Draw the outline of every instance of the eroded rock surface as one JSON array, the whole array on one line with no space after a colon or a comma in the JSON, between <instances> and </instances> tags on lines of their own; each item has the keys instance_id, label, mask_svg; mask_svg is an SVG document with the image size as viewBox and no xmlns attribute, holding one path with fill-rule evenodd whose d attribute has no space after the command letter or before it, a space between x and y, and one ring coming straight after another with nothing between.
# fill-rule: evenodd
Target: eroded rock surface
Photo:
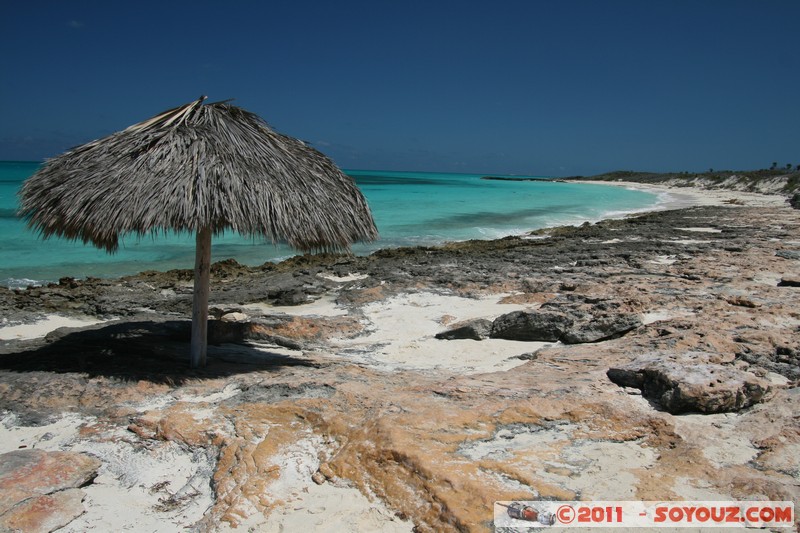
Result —
<instances>
[{"instance_id":1,"label":"eroded rock surface","mask_svg":"<svg viewBox=\"0 0 800 533\"><path fill-rule=\"evenodd\" d=\"M453 325L448 331L435 334L437 339L451 340L462 339L482 340L491 337L493 322L487 319L475 319Z\"/></svg>"},{"instance_id":2,"label":"eroded rock surface","mask_svg":"<svg viewBox=\"0 0 800 533\"><path fill-rule=\"evenodd\" d=\"M750 372L744 371L731 366L704 362L702 357L696 357L691 354L684 354L676 360L670 360L665 357L638 360L624 366L611 368L607 373L609 379L621 386L639 388L645 397L654 401L672 414L680 414L688 412L716 413L737 411L764 400L770 388L769 383Z\"/></svg>"},{"instance_id":3,"label":"eroded rock surface","mask_svg":"<svg viewBox=\"0 0 800 533\"><path fill-rule=\"evenodd\" d=\"M800 251L800 211L787 208L694 208L584 226L543 230L533 236L423 248L385 250L368 257L299 257L278 265L250 268L229 261L215 266L211 297L215 318L240 312L246 319L212 321L213 340L206 369L189 370L187 344L191 289L190 272L148 273L120 280L72 280L24 291L0 290L0 311L18 324L53 311L115 320L79 331L63 329L39 340L3 342L0 348L1 453L23 446L49 451L87 451L103 461L96 481L84 489L86 511L64 531L107 530L153 523L212 532L231 525L265 529L271 522L292 531L326 521L362 530L491 532L493 501L549 499L616 500L800 500L798 475L800 388L798 288L778 282L800 275L800 263L791 252ZM509 317L566 316L547 342L501 338L442 340L435 334L480 319L498 324ZM116 494L127 502L128 522L112 522L102 494ZM702 366L680 363L681 355L703 353ZM623 388L607 377L611 368L626 371ZM652 367L641 363L656 354ZM730 393L711 394L717 386Z\"/></svg>"},{"instance_id":4,"label":"eroded rock surface","mask_svg":"<svg viewBox=\"0 0 800 533\"><path fill-rule=\"evenodd\" d=\"M641 319L637 314L584 313L568 309L563 311L547 310L543 306L538 311L517 311L500 316L492 322L491 336L495 338L523 341L562 342L567 344L592 343L619 337L642 325Z\"/></svg>"},{"instance_id":5,"label":"eroded rock surface","mask_svg":"<svg viewBox=\"0 0 800 533\"><path fill-rule=\"evenodd\" d=\"M523 341L533 341L552 342L559 341L573 324L573 320L565 314L554 312L538 312L516 311L501 316L493 322L491 334L494 338Z\"/></svg>"},{"instance_id":6,"label":"eroded rock surface","mask_svg":"<svg viewBox=\"0 0 800 533\"><path fill-rule=\"evenodd\" d=\"M79 453L54 451L50 452L33 449L21 449L0 454L0 530L7 531L40 532L50 532L66 525L84 512L83 501L85 494L79 488L85 486L95 478L101 463L98 459Z\"/></svg>"}]
</instances>

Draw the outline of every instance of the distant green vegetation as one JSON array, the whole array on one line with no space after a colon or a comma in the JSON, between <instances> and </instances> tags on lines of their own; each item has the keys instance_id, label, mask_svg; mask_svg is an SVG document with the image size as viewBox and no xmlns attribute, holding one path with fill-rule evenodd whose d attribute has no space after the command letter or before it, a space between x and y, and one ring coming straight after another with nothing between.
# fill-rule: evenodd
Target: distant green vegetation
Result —
<instances>
[{"instance_id":1,"label":"distant green vegetation","mask_svg":"<svg viewBox=\"0 0 800 533\"><path fill-rule=\"evenodd\" d=\"M800 191L800 165L787 164L782 168L774 161L769 169L739 171L710 169L706 172L681 172L659 173L641 171L619 170L593 176L577 176L564 179L580 179L604 181L625 181L645 183L658 183L669 182L677 186L696 186L696 185L745 190L759 192L792 193Z\"/></svg>"}]
</instances>

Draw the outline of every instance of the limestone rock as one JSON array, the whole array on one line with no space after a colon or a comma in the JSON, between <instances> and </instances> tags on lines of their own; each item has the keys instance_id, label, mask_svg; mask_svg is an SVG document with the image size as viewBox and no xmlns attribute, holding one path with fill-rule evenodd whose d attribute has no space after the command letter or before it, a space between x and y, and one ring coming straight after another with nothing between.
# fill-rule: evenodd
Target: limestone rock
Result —
<instances>
[{"instance_id":1,"label":"limestone rock","mask_svg":"<svg viewBox=\"0 0 800 533\"><path fill-rule=\"evenodd\" d=\"M703 495L726 500L800 501L797 461L800 359L795 288L775 286L781 276L797 275L797 265L775 253L799 239L800 210L781 208L707 207L655 213L578 228L547 229L547 238L514 237L428 248L381 251L372 256L311 259L232 272L226 283L214 283L210 299L226 313L246 304L273 301L276 291L334 282L316 277L318 265L371 275L355 284L336 284L336 303L347 315L254 316L250 323L229 323L225 334L244 340L285 336L311 348L293 358L237 364L211 357L207 369L186 374L192 272L188 270L119 280L67 282L63 285L15 291L0 287L0 316L16 323L31 322L47 313L77 309L84 313L124 317L121 325L106 324L91 335L59 334L44 352L44 340L0 343L0 409L15 413L19 425L36 426L77 411L96 420L79 428L78 442L101 442L120 452L151 453L165 437L187 454L210 455L183 492L182 464L176 461L166 484L127 487L131 494L177 502L195 486L212 491L212 499L170 514L151 506L125 519L128 531L158 529L215 531L231 525L258 530L282 527L278 517L294 515L310 531L332 524L330 499L326 510L315 503L314 469L337 485L351 485L372 496L369 513L382 501L389 505L391 526L407 516L405 531L490 532L494 500L691 500ZM549 346L520 356L512 370L478 371L468 358L490 357L498 343L464 343L463 365L431 362L433 368L402 366L378 356L383 349L409 348L434 360L438 354L429 337L467 317L460 314L445 325L439 319L450 307L407 308L426 315L426 327L406 337L380 309L393 297L424 289L470 298L522 294L516 305L548 304L536 311L565 315L577 329L605 316L645 312L647 325L614 342ZM672 370L711 365L778 372L787 378L761 402L738 414L671 416L630 395L643 389L644 372L629 372L639 386L623 390L609 383L606 370L625 367L639 353L669 362ZM101 524L111 510L85 502L87 523ZM724 234L689 235L673 228L698 227L724 228ZM757 310L725 301L732 293L762 304ZM392 527L358 527L354 520L351 530L392 531ZM691 351L707 353L710 357L681 357ZM120 440L118 430L130 426L132 432ZM217 353L241 348L223 343Z\"/></svg>"},{"instance_id":2,"label":"limestone rock","mask_svg":"<svg viewBox=\"0 0 800 533\"><path fill-rule=\"evenodd\" d=\"M558 341L573 322L568 316L554 312L537 312L515 311L498 317L492 324L491 337L510 340L551 342Z\"/></svg>"},{"instance_id":3,"label":"limestone rock","mask_svg":"<svg viewBox=\"0 0 800 533\"><path fill-rule=\"evenodd\" d=\"M219 321L209 321L208 338L209 344L220 344L225 343L244 344L251 340L260 341L267 341L286 348L298 350L301 349L301 344L294 340L280 335L276 335L272 333L272 328L266 327L258 322L217 320Z\"/></svg>"},{"instance_id":4,"label":"limestone rock","mask_svg":"<svg viewBox=\"0 0 800 533\"><path fill-rule=\"evenodd\" d=\"M222 316L220 320L227 322L242 322L248 320L248 315L240 312L232 312L226 314Z\"/></svg>"},{"instance_id":5,"label":"limestone rock","mask_svg":"<svg viewBox=\"0 0 800 533\"><path fill-rule=\"evenodd\" d=\"M800 276L787 275L782 277L778 284L779 287L800 287Z\"/></svg>"},{"instance_id":6,"label":"limestone rock","mask_svg":"<svg viewBox=\"0 0 800 533\"><path fill-rule=\"evenodd\" d=\"M318 470L326 479L335 479L336 475L328 463L321 463Z\"/></svg>"},{"instance_id":7,"label":"limestone rock","mask_svg":"<svg viewBox=\"0 0 800 533\"><path fill-rule=\"evenodd\" d=\"M642 325L641 319L638 315L632 314L621 314L617 315L612 315L602 316L582 322L575 322L564 334L560 340L566 344L590 343L619 337Z\"/></svg>"},{"instance_id":8,"label":"limestone rock","mask_svg":"<svg viewBox=\"0 0 800 533\"><path fill-rule=\"evenodd\" d=\"M102 463L98 459L74 452L48 452L32 449L13 451L0 455L0 531L48 532L62 527L84 512L82 501L85 495L79 488L94 479Z\"/></svg>"},{"instance_id":9,"label":"limestone rock","mask_svg":"<svg viewBox=\"0 0 800 533\"><path fill-rule=\"evenodd\" d=\"M85 497L84 491L77 489L68 489L50 494L38 496L23 501L4 514L0 516L0 531L19 531L27 533L47 533L60 529L85 512L82 502Z\"/></svg>"},{"instance_id":10,"label":"limestone rock","mask_svg":"<svg viewBox=\"0 0 800 533\"><path fill-rule=\"evenodd\" d=\"M727 303L738 306L750 308L756 308L761 306L761 304L750 299L744 296L739 295L727 296L729 297L724 298Z\"/></svg>"},{"instance_id":11,"label":"limestone rock","mask_svg":"<svg viewBox=\"0 0 800 533\"><path fill-rule=\"evenodd\" d=\"M778 257L791 260L800 260L800 250L779 250L774 254Z\"/></svg>"},{"instance_id":12,"label":"limestone rock","mask_svg":"<svg viewBox=\"0 0 800 533\"><path fill-rule=\"evenodd\" d=\"M652 359L635 361L628 365L612 368L607 371L608 378L619 386L639 388L642 392L643 396L660 404L664 409L673 414L692 412L699 412L707 414L737 411L762 401L770 388L767 382L751 373L728 366L712 363L693 363L688 359L681 361L671 361Z\"/></svg>"},{"instance_id":13,"label":"limestone rock","mask_svg":"<svg viewBox=\"0 0 800 533\"><path fill-rule=\"evenodd\" d=\"M561 341L567 344L590 343L619 337L641 325L641 319L638 315L625 313L596 315L576 312L565 313L539 310L531 312L517 311L503 315L493 322L491 337L521 341L537 341L548 342Z\"/></svg>"},{"instance_id":14,"label":"limestone rock","mask_svg":"<svg viewBox=\"0 0 800 533\"><path fill-rule=\"evenodd\" d=\"M70 452L49 452L33 449L17 450L0 455L0 513L3 513L24 499L37 495L44 495L70 488L78 488L90 482L97 475L97 471L102 464L98 459L83 454Z\"/></svg>"},{"instance_id":15,"label":"limestone rock","mask_svg":"<svg viewBox=\"0 0 800 533\"><path fill-rule=\"evenodd\" d=\"M492 322L487 319L476 319L456 324L448 330L434 335L438 339L452 340L459 339L483 340L490 336L492 329Z\"/></svg>"},{"instance_id":16,"label":"limestone rock","mask_svg":"<svg viewBox=\"0 0 800 533\"><path fill-rule=\"evenodd\" d=\"M307 294L301 289L289 289L291 290L284 291L277 294L274 303L277 306L294 306L303 304L309 301Z\"/></svg>"}]
</instances>

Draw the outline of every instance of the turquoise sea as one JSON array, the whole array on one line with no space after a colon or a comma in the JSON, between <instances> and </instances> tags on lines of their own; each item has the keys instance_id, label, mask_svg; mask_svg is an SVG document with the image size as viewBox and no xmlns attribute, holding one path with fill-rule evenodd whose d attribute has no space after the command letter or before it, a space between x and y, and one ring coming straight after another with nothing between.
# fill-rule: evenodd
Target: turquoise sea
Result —
<instances>
[{"instance_id":1,"label":"turquoise sea","mask_svg":"<svg viewBox=\"0 0 800 533\"><path fill-rule=\"evenodd\" d=\"M380 241L367 245L356 245L353 252L363 254L385 247L433 244L456 240L497 238L544 227L579 223L649 209L659 201L656 195L617 187L552 182L483 180L481 174L458 174L346 170L354 179L368 200L380 233ZM39 168L39 162L0 162L0 285L17 287L57 280L61 277L111 277L132 274L145 270L163 270L193 267L195 242L193 235L177 234L124 238L116 255L110 255L89 245L54 238L44 241L17 216L17 194L23 181ZM230 233L214 239L211 258L215 261L232 257L244 264L257 265L290 257L296 253L288 247Z\"/></svg>"}]
</instances>

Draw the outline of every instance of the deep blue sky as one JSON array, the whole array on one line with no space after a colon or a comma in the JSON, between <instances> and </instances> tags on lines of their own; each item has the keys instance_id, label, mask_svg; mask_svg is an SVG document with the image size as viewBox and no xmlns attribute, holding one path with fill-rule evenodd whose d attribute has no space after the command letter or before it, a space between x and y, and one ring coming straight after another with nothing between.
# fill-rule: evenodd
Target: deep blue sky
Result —
<instances>
[{"instance_id":1,"label":"deep blue sky","mask_svg":"<svg viewBox=\"0 0 800 533\"><path fill-rule=\"evenodd\" d=\"M561 175L588 174L617 169L668 171L766 168L771 162L800 164L800 0L553 1L333 1L78 1L0 0L0 159L30 160L53 156L70 147L111 133L206 93L212 101L235 98L235 103L259 114L277 130L309 141L344 168Z\"/></svg>"}]
</instances>

